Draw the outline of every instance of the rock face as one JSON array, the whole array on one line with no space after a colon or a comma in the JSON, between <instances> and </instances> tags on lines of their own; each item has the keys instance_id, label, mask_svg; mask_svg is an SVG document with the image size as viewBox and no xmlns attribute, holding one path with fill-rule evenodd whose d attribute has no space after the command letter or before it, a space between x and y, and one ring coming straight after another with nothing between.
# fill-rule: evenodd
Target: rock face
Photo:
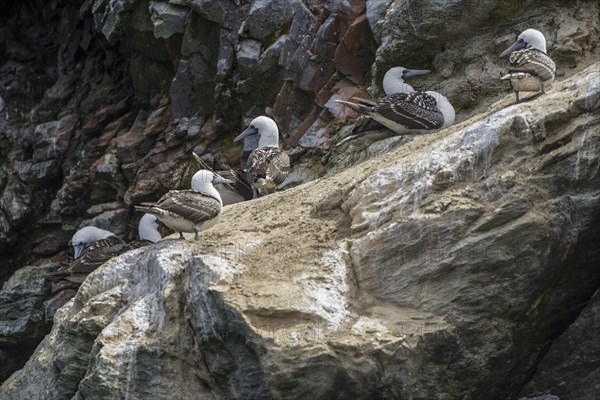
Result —
<instances>
[{"instance_id":1,"label":"rock face","mask_svg":"<svg viewBox=\"0 0 600 400\"><path fill-rule=\"evenodd\" d=\"M589 303L576 320L560 337L553 342L548 352L538 366L536 373L520 394L531 397L545 393L552 393L562 399L574 399L591 400L597 398L600 391L600 356L600 345L595 337L600 328L600 292L597 291Z\"/></svg>"},{"instance_id":2,"label":"rock face","mask_svg":"<svg viewBox=\"0 0 600 400\"><path fill-rule=\"evenodd\" d=\"M435 135L422 135L383 155L318 180L259 199L226 207L221 220L197 242L170 239L147 248L130 251L106 263L88 277L74 299L57 312L55 325L25 367L11 376L0 389L2 399L167 398L390 398L516 398L552 343L575 318L600 286L597 245L600 229L600 63L595 65L555 86L551 92L531 102L512 106L510 95L482 114ZM596 323L592 308L583 312L577 322L589 327ZM536 376L522 394L534 394L542 383ZM537 371L563 371L546 360ZM555 344L569 345L569 330ZM597 388L587 385L586 390L598 396ZM574 329L573 338L586 330Z\"/></svg>"},{"instance_id":3,"label":"rock face","mask_svg":"<svg viewBox=\"0 0 600 400\"><path fill-rule=\"evenodd\" d=\"M13 371L22 367L26 362L36 346L44 337L48 331L46 316L47 306L44 302L50 293L50 285L45 278L45 274L57 264L50 263L42 266L29 266L19 269L2 287L0 291L0 365L0 380L4 381Z\"/></svg>"},{"instance_id":4,"label":"rock face","mask_svg":"<svg viewBox=\"0 0 600 400\"><path fill-rule=\"evenodd\" d=\"M507 91L496 79L507 65L496 56L525 28L534 26L547 34L549 53L557 63L559 82L598 60L600 36L598 2L529 1L514 7L498 0L472 2L456 1L255 0L85 1L81 0L0 2L0 192L0 306L2 313L0 341L0 380L19 368L50 327L53 313L75 292L72 288L50 287L42 272L64 259L69 238L79 226L89 224L109 228L124 239L134 239L138 217L130 207L143 201L154 201L170 189L187 187L196 167L189 154L193 150L223 168L240 165L253 144L232 145L230 141L256 115L270 114L280 126L283 146L291 153L294 168L285 188L331 174L400 145L413 150L428 138L402 138L383 142L353 154L327 150L335 131L348 131L354 115L333 100L366 95L369 84L374 94L384 71L393 65L432 69L434 73L414 83L416 88L434 88L450 97L461 121L488 107ZM336 288L339 298L349 297L362 311L364 302L355 300L354 282L360 284L362 296L399 307L414 297L417 318L425 311L437 322L455 319L452 301L442 313L420 295L427 292L411 280L426 280L436 292L438 268L427 265L418 279L403 273L416 271L422 252L437 252L442 266L459 264L483 274L470 263L471 252L488 251L470 241L453 242L453 237L489 236L488 232L512 221L522 221L536 244L551 239L548 261L570 241L586 247L575 223L589 211L570 181L553 176L568 169L564 164L553 168L552 153L571 161L577 183L595 161L587 152L594 135L569 133L552 140L551 132L564 126L584 126L579 110L592 109L595 101L592 96L582 104L539 112L541 122L529 123L528 104L509 128L525 144L529 134L536 139L528 153L505 146L491 130L502 131L494 120L465 134L462 144L444 142L421 159L413 158L393 173L399 188L411 185L410 194L389 194L388 189L359 175L356 182L343 178L339 194L329 196L321 213L336 221L335 242L317 248L297 247L320 260L327 251L344 251L344 263L352 265L348 289ZM326 384L348 384L348 396L367 390L377 398L394 379L384 365L369 359L361 367L343 357L324 340L314 353L313 366L324 359L339 376ZM283 387L272 386L273 366L267 368L258 352L269 393L300 393L300 387L317 387L320 375L298 387L293 386L298 372L272 361L285 372ZM541 164L554 169L530 183L541 199L527 200L528 193L518 184ZM338 321L327 305L317 317L292 310L290 321ZM289 311L248 312L230 305L235 316L257 315L248 332L263 318L274 318ZM494 172L495 156L515 150L515 160L502 173ZM376 192L391 198L370 209L360 198ZM452 192L474 165L482 167L462 192ZM534 355L545 352L546 345L514 368L533 373ZM530 216L547 215L538 203L555 210L547 227ZM374 367L378 385L355 380ZM552 338L567 326L567 317L550 328ZM566 298L552 303L569 315L572 311ZM541 160L539 165L519 167L532 153ZM417 240L433 231L445 233L439 239ZM321 282L318 271L297 281ZM549 96L562 96L563 85L556 83ZM307 296L322 296L324 289L317 284ZM297 231L292 242L304 241L303 230ZM590 296L586 285L580 292L584 302ZM265 229L281 229L280 222L274 221ZM557 234L557 226L578 236ZM306 210L307 204L299 204L293 213ZM467 372L478 364L468 358ZM420 174L420 165L436 172ZM398 164L385 156L385 167ZM316 262L312 259L299 264L303 268ZM557 200L559 191L573 195ZM526 323L536 325L537 312ZM529 258L529 245L519 250ZM372 262L380 266L376 273L369 267ZM236 391L247 383L233 382ZM270 267L272 258L258 260ZM31 283L31 288L18 284L21 280ZM381 217L380 206L391 216ZM387 228L388 221L403 221ZM573 145L582 148L572 156ZM471 325L475 335L481 325Z\"/></svg>"}]
</instances>

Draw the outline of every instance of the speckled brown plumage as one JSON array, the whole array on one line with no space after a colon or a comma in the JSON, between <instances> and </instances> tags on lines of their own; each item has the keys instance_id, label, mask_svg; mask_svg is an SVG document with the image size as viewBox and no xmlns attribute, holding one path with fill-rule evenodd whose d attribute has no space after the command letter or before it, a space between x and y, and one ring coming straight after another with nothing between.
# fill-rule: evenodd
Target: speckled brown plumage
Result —
<instances>
[{"instance_id":1,"label":"speckled brown plumage","mask_svg":"<svg viewBox=\"0 0 600 400\"><path fill-rule=\"evenodd\" d=\"M79 282L83 281L83 279L101 265L110 259L130 249L128 245L122 240L116 236L109 236L107 238L95 241L88 246L80 257L74 260L67 266L48 274L49 277L56 278L63 278Z\"/></svg>"},{"instance_id":2,"label":"speckled brown plumage","mask_svg":"<svg viewBox=\"0 0 600 400\"><path fill-rule=\"evenodd\" d=\"M437 106L436 98L424 92L419 91L415 91L410 93L396 93L383 97L376 101L358 98L353 98L353 102L338 100L340 103L344 104L361 113L370 117L398 134L417 133L420 131L429 131L442 128L444 121L444 116ZM340 143L360 137L360 134L354 134L340 142Z\"/></svg>"},{"instance_id":3,"label":"speckled brown plumage","mask_svg":"<svg viewBox=\"0 0 600 400\"><path fill-rule=\"evenodd\" d=\"M288 155L277 147L273 146L268 146L254 149L247 160L246 174L247 180L257 188L272 189L283 183L290 171L290 163Z\"/></svg>"},{"instance_id":4,"label":"speckled brown plumage","mask_svg":"<svg viewBox=\"0 0 600 400\"><path fill-rule=\"evenodd\" d=\"M537 77L542 81L550 81L554 79L555 75L555 64L547 54L537 49L531 48L516 51L510 54L509 59L510 68L509 73L524 72Z\"/></svg>"},{"instance_id":5,"label":"speckled brown plumage","mask_svg":"<svg viewBox=\"0 0 600 400\"><path fill-rule=\"evenodd\" d=\"M142 203L142 206L136 206L137 210L146 212L157 216L164 224L173 229L180 232L194 232L194 226L216 218L220 213L222 209L222 204L218 199L210 195L192 190L172 190L161 197L157 203ZM190 226L188 227L176 226L171 220L177 221L180 220Z\"/></svg>"}]
</instances>

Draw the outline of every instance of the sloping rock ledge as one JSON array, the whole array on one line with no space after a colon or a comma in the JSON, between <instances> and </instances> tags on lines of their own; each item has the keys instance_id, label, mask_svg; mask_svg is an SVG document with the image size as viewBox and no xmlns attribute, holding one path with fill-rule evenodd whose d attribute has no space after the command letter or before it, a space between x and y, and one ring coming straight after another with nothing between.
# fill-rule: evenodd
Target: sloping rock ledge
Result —
<instances>
[{"instance_id":1,"label":"sloping rock ledge","mask_svg":"<svg viewBox=\"0 0 600 400\"><path fill-rule=\"evenodd\" d=\"M573 321L600 284L596 243L600 227L600 63L554 86L544 97L514 106L510 94L485 113L435 135L421 136L390 152L330 176L264 198L227 207L221 221L198 241L169 239L148 248L132 251L106 263L86 280L75 298L57 312L54 326L25 367L7 380L0 390L2 399L124 398L128 399L277 398L414 398L511 398L519 394L552 341Z\"/></svg>"}]
</instances>

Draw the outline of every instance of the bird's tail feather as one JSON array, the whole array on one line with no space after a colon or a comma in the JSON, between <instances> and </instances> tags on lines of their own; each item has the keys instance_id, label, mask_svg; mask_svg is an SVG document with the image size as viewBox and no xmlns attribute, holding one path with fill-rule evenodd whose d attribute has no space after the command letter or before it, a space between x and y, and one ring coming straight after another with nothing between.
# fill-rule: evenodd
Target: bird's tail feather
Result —
<instances>
[{"instance_id":1,"label":"bird's tail feather","mask_svg":"<svg viewBox=\"0 0 600 400\"><path fill-rule=\"evenodd\" d=\"M364 132L360 132L362 133L354 134L350 135L346 137L340 141L333 145L335 146L339 146L344 143L357 139L363 136L364 136Z\"/></svg>"},{"instance_id":2,"label":"bird's tail feather","mask_svg":"<svg viewBox=\"0 0 600 400\"><path fill-rule=\"evenodd\" d=\"M62 270L59 270L55 271L46 273L46 277L55 279L70 275L69 274L68 271Z\"/></svg>"},{"instance_id":3,"label":"bird's tail feather","mask_svg":"<svg viewBox=\"0 0 600 400\"><path fill-rule=\"evenodd\" d=\"M200 165L201 169L205 169L210 171L214 173L215 172L203 159L199 157L195 157L195 159L199 165Z\"/></svg>"},{"instance_id":4,"label":"bird's tail feather","mask_svg":"<svg viewBox=\"0 0 600 400\"><path fill-rule=\"evenodd\" d=\"M365 106L373 107L376 106L377 102L371 99L362 98L358 97L351 97L351 101L352 100L356 103Z\"/></svg>"},{"instance_id":5,"label":"bird's tail feather","mask_svg":"<svg viewBox=\"0 0 600 400\"><path fill-rule=\"evenodd\" d=\"M356 111L361 112L368 112L373 111L373 106L369 104L363 104L366 103L362 101L355 103L349 101L341 100L336 100L336 102L347 106Z\"/></svg>"}]
</instances>

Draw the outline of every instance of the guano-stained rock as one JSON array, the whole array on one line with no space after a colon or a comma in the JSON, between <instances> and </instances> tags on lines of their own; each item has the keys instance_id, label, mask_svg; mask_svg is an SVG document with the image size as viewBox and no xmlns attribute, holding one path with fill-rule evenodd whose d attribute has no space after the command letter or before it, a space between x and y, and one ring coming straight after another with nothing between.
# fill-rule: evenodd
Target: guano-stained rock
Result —
<instances>
[{"instance_id":1,"label":"guano-stained rock","mask_svg":"<svg viewBox=\"0 0 600 400\"><path fill-rule=\"evenodd\" d=\"M200 241L170 239L149 247L128 252L104 264L89 276L74 299L57 312L55 325L26 366L2 385L0 393L5 399L118 398L438 398L516 398L546 347L577 315L580 303L588 301L600 285L597 254L591 245L599 237L600 139L600 64L595 64L532 102L514 105L509 95L485 113L436 134L418 136L387 153L312 182L248 202L227 206L218 224L204 233ZM570 118L556 117L566 110Z\"/></svg>"}]
</instances>

